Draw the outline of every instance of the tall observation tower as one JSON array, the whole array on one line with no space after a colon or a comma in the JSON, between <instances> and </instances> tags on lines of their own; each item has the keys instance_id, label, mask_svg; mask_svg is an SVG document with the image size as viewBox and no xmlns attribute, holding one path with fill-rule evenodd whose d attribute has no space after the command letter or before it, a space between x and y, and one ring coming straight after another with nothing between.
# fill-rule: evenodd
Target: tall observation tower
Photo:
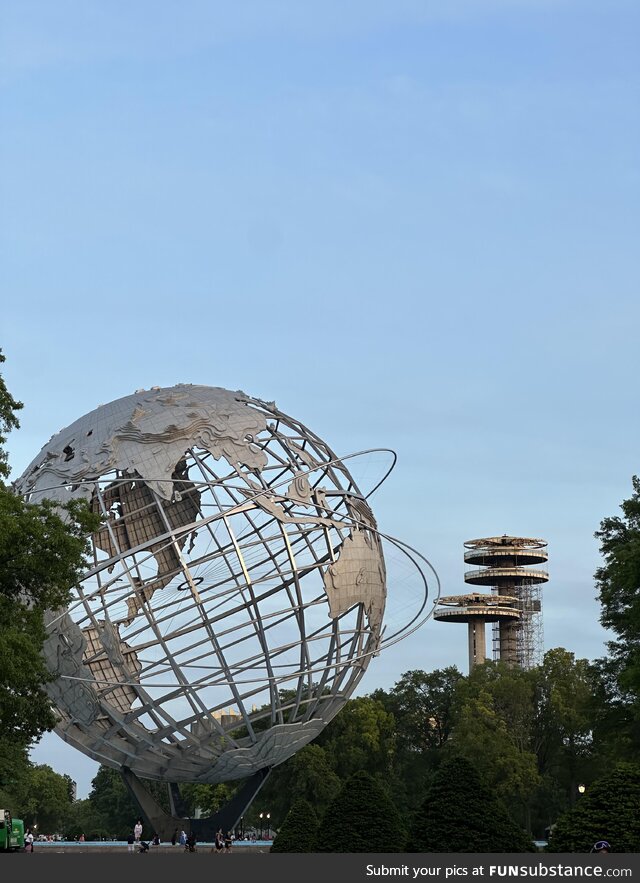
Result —
<instances>
[{"instance_id":1,"label":"tall observation tower","mask_svg":"<svg viewBox=\"0 0 640 883\"><path fill-rule=\"evenodd\" d=\"M469 568L465 574L465 582L472 586L489 588L491 592L477 592L470 594L440 598L433 617L440 621L468 623L469 655L469 670L486 659L485 623L492 623L493 659L528 669L542 662L543 639L541 607L541 585L549 580L547 571L530 565L544 564L548 559L547 544L544 540L503 535L503 536L470 540L464 543L465 550L464 559Z\"/></svg>"}]
</instances>

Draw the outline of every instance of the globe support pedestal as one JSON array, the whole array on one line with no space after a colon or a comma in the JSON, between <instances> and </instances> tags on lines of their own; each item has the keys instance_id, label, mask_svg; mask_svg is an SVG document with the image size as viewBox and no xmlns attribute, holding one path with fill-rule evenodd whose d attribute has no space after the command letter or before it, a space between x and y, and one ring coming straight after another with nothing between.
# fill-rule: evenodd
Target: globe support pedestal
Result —
<instances>
[{"instance_id":1,"label":"globe support pedestal","mask_svg":"<svg viewBox=\"0 0 640 883\"><path fill-rule=\"evenodd\" d=\"M188 818L178 814L184 811L177 784L171 783L169 787L172 815L164 811L135 774L124 766L120 771L128 790L140 808L142 815L154 833L158 834L162 841L170 841L176 829L195 834L197 842L213 842L216 831L221 830L225 833L234 828L251 804L271 772L271 768L264 768L251 776L229 802L208 818Z\"/></svg>"}]
</instances>

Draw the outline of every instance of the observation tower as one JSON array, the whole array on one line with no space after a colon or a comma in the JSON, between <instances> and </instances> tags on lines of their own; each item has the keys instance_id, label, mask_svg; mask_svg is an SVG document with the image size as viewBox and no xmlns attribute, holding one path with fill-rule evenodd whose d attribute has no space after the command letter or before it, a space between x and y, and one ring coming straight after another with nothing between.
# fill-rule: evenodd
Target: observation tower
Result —
<instances>
[{"instance_id":1,"label":"observation tower","mask_svg":"<svg viewBox=\"0 0 640 883\"><path fill-rule=\"evenodd\" d=\"M464 559L469 568L465 574L465 582L470 586L491 588L491 593L478 593L440 598L434 617L438 621L467 622L469 641L469 670L486 659L485 623L492 622L493 659L528 669L541 662L543 643L541 604L541 587L549 578L547 571L530 565L544 564L548 559L547 544L544 540L504 535L466 541Z\"/></svg>"}]
</instances>

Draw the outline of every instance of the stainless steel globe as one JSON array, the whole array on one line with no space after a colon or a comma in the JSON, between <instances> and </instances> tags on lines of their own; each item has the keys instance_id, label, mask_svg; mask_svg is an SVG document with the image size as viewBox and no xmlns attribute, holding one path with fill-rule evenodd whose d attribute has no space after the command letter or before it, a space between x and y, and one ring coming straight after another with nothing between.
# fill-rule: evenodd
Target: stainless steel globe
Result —
<instances>
[{"instance_id":1,"label":"stainless steel globe","mask_svg":"<svg viewBox=\"0 0 640 883\"><path fill-rule=\"evenodd\" d=\"M94 410L52 437L17 482L16 490L31 501L85 499L102 520L92 539L92 558L67 610L47 611L46 661L57 679L46 687L59 713L58 735L97 761L149 779L214 783L244 777L282 762L319 734L352 694L373 656L384 646L383 625L387 592L383 539L367 500L342 460L318 436L268 402L223 389L192 384L138 391ZM425 590L423 600L388 640L394 640L426 618L426 578L418 569ZM420 556L389 537L416 565Z\"/></svg>"}]
</instances>

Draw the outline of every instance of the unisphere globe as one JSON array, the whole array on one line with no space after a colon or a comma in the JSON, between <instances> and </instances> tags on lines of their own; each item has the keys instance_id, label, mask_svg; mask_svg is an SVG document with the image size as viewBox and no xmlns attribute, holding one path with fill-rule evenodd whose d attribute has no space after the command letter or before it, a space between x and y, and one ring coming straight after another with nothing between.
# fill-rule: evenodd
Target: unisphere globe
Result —
<instances>
[{"instance_id":1,"label":"unisphere globe","mask_svg":"<svg viewBox=\"0 0 640 883\"><path fill-rule=\"evenodd\" d=\"M382 540L366 496L339 457L318 436L269 402L220 388L184 384L140 391L99 407L52 437L14 487L30 501L84 499L102 521L91 539L91 559L67 609L46 612L45 658L56 679L46 687L60 717L56 730L63 739L104 765L129 769L144 779L214 783L241 778L281 763L319 734L352 694L380 646L387 591Z\"/></svg>"}]
</instances>

